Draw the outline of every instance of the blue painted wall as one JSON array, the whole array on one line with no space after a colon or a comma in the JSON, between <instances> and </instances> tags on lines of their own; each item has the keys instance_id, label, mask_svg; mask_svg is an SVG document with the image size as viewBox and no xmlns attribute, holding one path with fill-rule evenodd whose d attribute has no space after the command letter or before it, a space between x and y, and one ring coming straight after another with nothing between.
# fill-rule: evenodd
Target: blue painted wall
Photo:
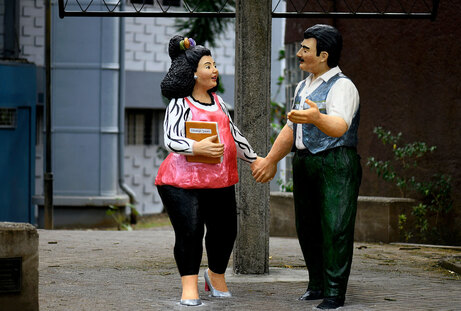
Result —
<instances>
[{"instance_id":1,"label":"blue painted wall","mask_svg":"<svg viewBox=\"0 0 461 311\"><path fill-rule=\"evenodd\" d=\"M5 109L11 112L11 126L5 124L4 119L0 124L0 221L25 222L35 224L35 218L32 197L34 189L35 161L35 137L36 81L36 67L32 64L8 62L0 62L0 107L5 117Z\"/></svg>"}]
</instances>

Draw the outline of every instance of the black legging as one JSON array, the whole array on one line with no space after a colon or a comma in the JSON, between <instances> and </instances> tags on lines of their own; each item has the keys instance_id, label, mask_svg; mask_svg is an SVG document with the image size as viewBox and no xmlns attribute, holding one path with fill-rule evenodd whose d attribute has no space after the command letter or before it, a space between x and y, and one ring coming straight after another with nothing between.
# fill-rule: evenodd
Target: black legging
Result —
<instances>
[{"instance_id":1,"label":"black legging","mask_svg":"<svg viewBox=\"0 0 461 311\"><path fill-rule=\"evenodd\" d=\"M202 244L205 224L207 230L205 238L205 243L208 259L208 265L211 271L221 274L225 273L233 247L237 232L237 224L235 190L234 186L216 189L185 189L164 185L157 187L164 206L167 211L175 232L175 239L174 256L181 276L190 275L198 275L203 251Z\"/></svg>"}]
</instances>

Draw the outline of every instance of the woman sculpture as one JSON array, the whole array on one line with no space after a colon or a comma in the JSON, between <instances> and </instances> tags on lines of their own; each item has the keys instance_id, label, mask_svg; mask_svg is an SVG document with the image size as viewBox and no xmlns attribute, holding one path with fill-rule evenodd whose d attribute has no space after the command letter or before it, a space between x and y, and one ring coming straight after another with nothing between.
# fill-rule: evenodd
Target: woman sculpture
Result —
<instances>
[{"instance_id":1,"label":"woman sculpture","mask_svg":"<svg viewBox=\"0 0 461 311\"><path fill-rule=\"evenodd\" d=\"M238 182L237 157L251 164L257 159L257 155L232 121L225 103L215 92L218 85L218 70L209 49L195 44L194 40L176 35L169 41L169 54L172 61L170 69L161 84L162 94L171 100L167 108L164 123L164 143L170 153L161 165L155 182L164 206L169 216L175 232L174 255L182 281L182 296L180 301L181 305L196 306L202 304L198 291L198 275L203 251L202 242L206 227L205 243L208 259L208 268L204 273L206 290L211 290L211 297L232 297L225 282L225 273L233 247L237 230L237 221L235 191L234 185ZM186 137L186 121L198 121L217 122L218 134L197 142ZM221 158L218 164L188 162L186 156L204 156L211 159Z\"/></svg>"}]
</instances>

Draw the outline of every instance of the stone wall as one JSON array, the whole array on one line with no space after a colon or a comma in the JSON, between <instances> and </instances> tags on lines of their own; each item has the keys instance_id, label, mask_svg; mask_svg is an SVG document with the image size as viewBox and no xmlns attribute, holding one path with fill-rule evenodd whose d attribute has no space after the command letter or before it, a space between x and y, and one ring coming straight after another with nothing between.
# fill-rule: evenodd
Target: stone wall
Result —
<instances>
[{"instance_id":1,"label":"stone wall","mask_svg":"<svg viewBox=\"0 0 461 311\"><path fill-rule=\"evenodd\" d=\"M415 201L411 199L383 197L379 197L359 196L358 201L357 212L354 236L355 241L366 242L380 242L387 243L400 241L398 225L398 217L403 211L407 211L414 205ZM270 235L281 237L297 237L295 225L294 203L292 193L284 192L271 192L270 201Z\"/></svg>"},{"instance_id":2,"label":"stone wall","mask_svg":"<svg viewBox=\"0 0 461 311\"><path fill-rule=\"evenodd\" d=\"M126 184L134 191L139 202L137 206L138 211L142 214L152 214L161 213L163 210L163 205L154 182L159 167L163 160L157 157L157 146L133 145L129 145L125 147L124 163L125 173L124 177Z\"/></svg>"},{"instance_id":3,"label":"stone wall","mask_svg":"<svg viewBox=\"0 0 461 311\"><path fill-rule=\"evenodd\" d=\"M38 271L39 259L38 246L39 242L38 235L36 228L29 224L21 223L16 223L0 222L0 262L2 263L0 267L0 309L3 311L15 311L19 310L30 311L39 311L38 296L38 290L39 278Z\"/></svg>"}]
</instances>

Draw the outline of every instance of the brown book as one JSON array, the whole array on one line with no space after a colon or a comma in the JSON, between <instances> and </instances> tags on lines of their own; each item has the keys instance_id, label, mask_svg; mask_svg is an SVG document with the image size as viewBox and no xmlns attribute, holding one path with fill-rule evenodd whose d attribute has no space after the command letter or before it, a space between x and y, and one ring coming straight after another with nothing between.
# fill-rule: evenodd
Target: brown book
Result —
<instances>
[{"instance_id":1,"label":"brown book","mask_svg":"<svg viewBox=\"0 0 461 311\"><path fill-rule=\"evenodd\" d=\"M218 143L219 141L219 137L218 126L217 122L193 121L186 121L186 138L192 139L196 141L200 141L206 138L211 136L218 135ZM186 156L187 162L193 162L215 164L222 162L222 157L215 158L203 156L197 155L199 156Z\"/></svg>"}]
</instances>

